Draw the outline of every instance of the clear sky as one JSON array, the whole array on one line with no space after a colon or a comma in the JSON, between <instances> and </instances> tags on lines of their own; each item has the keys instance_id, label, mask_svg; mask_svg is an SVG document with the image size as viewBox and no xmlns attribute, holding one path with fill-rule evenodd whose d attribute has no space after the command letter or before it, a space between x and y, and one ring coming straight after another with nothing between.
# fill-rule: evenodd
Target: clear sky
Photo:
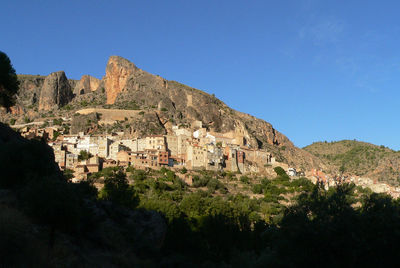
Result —
<instances>
[{"instance_id":1,"label":"clear sky","mask_svg":"<svg viewBox=\"0 0 400 268\"><path fill-rule=\"evenodd\" d=\"M118 55L127 58L141 68L170 80L175 80L215 95L234 109L251 114L267 121L293 141L296 146L303 147L315 141L356 139L400 150L399 102L400 98L400 1L282 0L278 1L192 0L127 1L91 0L68 0L50 1L15 0L2 2L0 6L0 50L7 53L18 73L46 75L55 71L64 70L69 78L79 79L84 73L100 78L104 75L106 62L110 55Z\"/></svg>"}]
</instances>

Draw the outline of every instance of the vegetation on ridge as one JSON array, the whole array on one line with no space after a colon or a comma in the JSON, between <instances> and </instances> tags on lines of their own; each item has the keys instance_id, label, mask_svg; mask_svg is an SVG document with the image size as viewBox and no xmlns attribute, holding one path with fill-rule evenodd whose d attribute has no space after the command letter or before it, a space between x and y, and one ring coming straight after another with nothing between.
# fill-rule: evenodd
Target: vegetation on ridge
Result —
<instances>
[{"instance_id":1,"label":"vegetation on ridge","mask_svg":"<svg viewBox=\"0 0 400 268\"><path fill-rule=\"evenodd\" d=\"M303 148L305 150L320 158L332 169L327 172L336 173L342 173L379 179L381 181L389 183L396 186L400 185L400 179L399 175L400 169L400 152L395 151L383 146L379 146L368 143L352 140L342 140L344 141L330 142L316 142Z\"/></svg>"}]
</instances>

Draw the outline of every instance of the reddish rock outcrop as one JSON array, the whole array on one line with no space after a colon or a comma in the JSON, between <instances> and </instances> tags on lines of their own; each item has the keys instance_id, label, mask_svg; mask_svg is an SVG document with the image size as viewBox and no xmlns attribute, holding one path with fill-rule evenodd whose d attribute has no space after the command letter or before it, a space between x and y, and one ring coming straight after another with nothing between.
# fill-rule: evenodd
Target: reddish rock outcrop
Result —
<instances>
[{"instance_id":1,"label":"reddish rock outcrop","mask_svg":"<svg viewBox=\"0 0 400 268\"><path fill-rule=\"evenodd\" d=\"M121 57L117 56L111 56L108 61L106 69L106 74L104 78L105 83L105 87L107 98L107 104L113 104L115 101L119 93L124 90L128 82L128 78L134 75L139 69L131 62Z\"/></svg>"}]
</instances>

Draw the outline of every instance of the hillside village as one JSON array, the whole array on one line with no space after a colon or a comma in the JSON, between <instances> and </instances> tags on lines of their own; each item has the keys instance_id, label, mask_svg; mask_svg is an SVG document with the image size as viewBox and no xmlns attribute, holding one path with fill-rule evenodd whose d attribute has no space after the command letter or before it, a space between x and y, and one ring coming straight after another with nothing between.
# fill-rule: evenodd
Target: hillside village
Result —
<instances>
[{"instance_id":1,"label":"hillside village","mask_svg":"<svg viewBox=\"0 0 400 268\"><path fill-rule=\"evenodd\" d=\"M42 138L53 148L56 162L62 170L74 170L74 181L86 180L91 174L108 167L120 166L141 169L156 169L166 166L172 169L204 170L225 171L268 177L274 176L273 166L281 166L293 178L305 176L315 183L321 182L328 188L343 182L353 182L357 185L370 188L375 192L386 192L395 197L400 196L400 189L397 185L373 176L363 176L357 173L340 173L316 155L296 147L287 137L277 131L271 124L247 114L233 110L214 96L174 81L170 81L140 69L131 62L119 56L111 56L108 61L105 75L101 80L87 75L82 76L81 80L68 79L63 71L55 72L47 76L20 75L18 78L21 84L16 105L11 108L11 113L2 113L1 121L9 124L27 138Z\"/></svg>"},{"instance_id":2,"label":"hillside village","mask_svg":"<svg viewBox=\"0 0 400 268\"><path fill-rule=\"evenodd\" d=\"M225 134L209 132L202 125L201 121L194 121L191 129L173 126L173 133L166 135L153 135L137 138L127 138L123 132L117 132L110 134L103 134L89 135L82 132L75 134L58 134L60 129L56 126L43 128L22 128L21 133L23 137L30 138L38 137L47 141L54 151L56 161L62 170L70 169L74 171L75 181L87 178L89 174L96 172L106 167L122 166L123 167L132 166L139 169L151 168L155 169L167 166L172 168L201 169L217 171L222 170L244 173L258 172L260 165L275 165L275 158L267 151L253 149L243 143L243 137L231 133ZM89 159L80 159L81 152L85 152Z\"/></svg>"},{"instance_id":3,"label":"hillside village","mask_svg":"<svg viewBox=\"0 0 400 268\"><path fill-rule=\"evenodd\" d=\"M26 138L40 138L46 141L54 151L55 159L61 170L72 170L74 175L73 181L79 181L87 179L90 175L108 167L133 167L137 169L158 169L165 167L176 169L224 171L235 172L243 174L266 174L265 172L275 166L281 166L285 168L289 176L296 179L300 176L306 176L315 184L319 182L324 184L326 189L333 187L340 183L346 182L369 188L374 192L385 192L396 198L400 197L400 188L375 180L358 176L352 176L326 174L322 170L314 169L308 171L298 170L276 160L272 153L265 150L251 148L240 133L219 133L208 131L203 126L201 121L192 121L192 128L184 128L176 126L172 126L172 133L165 135L152 135L135 138L127 137L125 132L114 132L110 134L89 134L82 132L75 134L62 134L63 128L58 126L47 127L43 128L34 124L20 129L21 135Z\"/></svg>"}]
</instances>

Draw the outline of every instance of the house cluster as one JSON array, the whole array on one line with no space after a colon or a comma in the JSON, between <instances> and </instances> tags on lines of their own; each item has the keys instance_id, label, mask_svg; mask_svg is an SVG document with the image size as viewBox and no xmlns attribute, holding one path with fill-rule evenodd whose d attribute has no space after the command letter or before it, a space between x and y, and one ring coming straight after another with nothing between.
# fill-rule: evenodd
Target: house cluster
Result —
<instances>
[{"instance_id":1,"label":"house cluster","mask_svg":"<svg viewBox=\"0 0 400 268\"><path fill-rule=\"evenodd\" d=\"M54 127L39 128L33 127L25 127L21 129L19 129L19 131L22 137L27 138L27 139L38 138L46 140L52 140L58 135L61 130L61 127L54 126Z\"/></svg>"},{"instance_id":2,"label":"house cluster","mask_svg":"<svg viewBox=\"0 0 400 268\"><path fill-rule=\"evenodd\" d=\"M109 135L86 135L82 133L74 135L59 135L55 141L48 143L53 148L56 161L61 169L74 169L76 177L84 178L88 174L96 172L106 167L121 166L132 166L136 168L158 168L164 166L180 168L195 169L238 171L245 173L251 170L247 167L254 162L273 163L275 160L269 152L252 149L240 142L241 138L232 134L224 135L217 133L211 133L201 126L201 121L195 131L190 129L173 127L173 133L166 135L153 135L128 140L123 133L116 133ZM83 150L92 157L85 160L78 158Z\"/></svg>"},{"instance_id":3,"label":"house cluster","mask_svg":"<svg viewBox=\"0 0 400 268\"><path fill-rule=\"evenodd\" d=\"M370 188L373 192L380 193L386 193L390 195L394 198L400 198L400 187L395 187L386 183L380 182L375 179L375 180L368 178L361 177L355 176L330 176L324 173L322 170L312 169L311 172L311 179L313 183L321 182L325 187L325 189L329 189L329 187L333 187L338 184L345 183L353 183L358 186L365 188Z\"/></svg>"}]
</instances>

